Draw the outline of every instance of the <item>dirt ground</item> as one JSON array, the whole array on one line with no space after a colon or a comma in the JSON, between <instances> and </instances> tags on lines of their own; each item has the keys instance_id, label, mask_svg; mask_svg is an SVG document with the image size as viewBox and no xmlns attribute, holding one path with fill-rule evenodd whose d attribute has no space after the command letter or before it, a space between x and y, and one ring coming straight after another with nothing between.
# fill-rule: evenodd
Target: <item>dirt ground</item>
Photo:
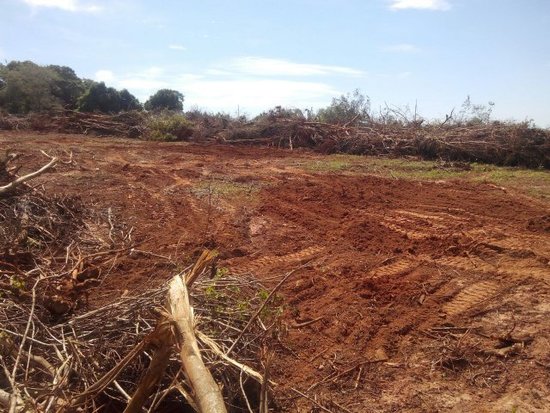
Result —
<instances>
[{"instance_id":1,"label":"dirt ground","mask_svg":"<svg viewBox=\"0 0 550 413\"><path fill-rule=\"evenodd\" d=\"M204 247L216 248L221 254L219 265L236 274L252 274L268 283L296 268L281 292L285 298L283 321L273 349L276 353L272 374L278 397L277 411L384 412L547 412L550 403L550 203L489 183L453 179L429 181L375 176L361 169L323 168L324 156L307 152L252 147L206 146L182 143L161 143L67 135L4 133L0 133L0 147L24 154L24 172L46 162L40 150L66 157L72 152L74 162L40 178L47 191L80 196L88 206L107 211L130 228L138 250L114 263L102 285L91 290L89 305L97 306L169 276L172 270L160 256L187 263Z\"/></svg>"}]
</instances>

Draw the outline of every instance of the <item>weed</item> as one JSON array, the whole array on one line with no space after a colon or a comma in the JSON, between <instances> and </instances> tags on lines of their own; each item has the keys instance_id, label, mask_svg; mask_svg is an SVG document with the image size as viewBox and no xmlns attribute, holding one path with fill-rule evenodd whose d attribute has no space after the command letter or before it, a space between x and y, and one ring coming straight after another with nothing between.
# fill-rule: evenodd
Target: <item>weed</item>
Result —
<instances>
[{"instance_id":1,"label":"weed","mask_svg":"<svg viewBox=\"0 0 550 413\"><path fill-rule=\"evenodd\" d=\"M193 125L181 114L170 113L166 112L151 116L147 122L147 136L149 140L164 141L172 141L185 140L192 136L193 132Z\"/></svg>"},{"instance_id":2,"label":"weed","mask_svg":"<svg viewBox=\"0 0 550 413\"><path fill-rule=\"evenodd\" d=\"M21 279L16 276L12 276L10 280L10 285L18 290L24 290L26 286L25 281Z\"/></svg>"},{"instance_id":3,"label":"weed","mask_svg":"<svg viewBox=\"0 0 550 413\"><path fill-rule=\"evenodd\" d=\"M220 267L216 269L215 279L220 279L227 275L229 273L229 269L225 267Z\"/></svg>"}]
</instances>

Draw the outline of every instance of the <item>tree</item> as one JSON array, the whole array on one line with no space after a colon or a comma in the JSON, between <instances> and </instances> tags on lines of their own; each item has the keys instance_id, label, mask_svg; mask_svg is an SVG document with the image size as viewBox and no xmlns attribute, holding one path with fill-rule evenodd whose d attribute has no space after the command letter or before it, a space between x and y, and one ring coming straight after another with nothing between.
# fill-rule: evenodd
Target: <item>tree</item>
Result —
<instances>
[{"instance_id":1,"label":"tree","mask_svg":"<svg viewBox=\"0 0 550 413\"><path fill-rule=\"evenodd\" d=\"M97 111L105 113L117 113L121 111L136 110L141 109L141 105L137 98L131 94L128 90L124 89L119 92L114 88L106 86L104 82L92 82L85 93L80 98L78 101L78 110L85 112L92 112Z\"/></svg>"},{"instance_id":2,"label":"tree","mask_svg":"<svg viewBox=\"0 0 550 413\"><path fill-rule=\"evenodd\" d=\"M148 99L144 106L146 110L156 111L157 110L162 110L183 111L183 107L184 95L176 90L166 89L162 89L158 91Z\"/></svg>"},{"instance_id":3,"label":"tree","mask_svg":"<svg viewBox=\"0 0 550 413\"><path fill-rule=\"evenodd\" d=\"M326 108L318 110L317 117L321 122L340 124L350 123L355 124L370 120L370 97L363 95L357 88L353 93L341 96L338 98L333 98L331 105Z\"/></svg>"},{"instance_id":4,"label":"tree","mask_svg":"<svg viewBox=\"0 0 550 413\"><path fill-rule=\"evenodd\" d=\"M82 96L78 99L78 109L83 112L91 112L98 111L106 113L116 113L121 110L120 97L116 89L106 86L104 82L94 82Z\"/></svg>"},{"instance_id":5,"label":"tree","mask_svg":"<svg viewBox=\"0 0 550 413\"><path fill-rule=\"evenodd\" d=\"M133 95L126 89L124 89L119 92L120 100L121 110L125 111L136 110L141 110L142 106L138 99Z\"/></svg>"},{"instance_id":6,"label":"tree","mask_svg":"<svg viewBox=\"0 0 550 413\"><path fill-rule=\"evenodd\" d=\"M51 65L46 67L57 75L57 78L53 80L52 89L52 94L58 98L63 106L70 109L74 109L77 107L78 99L81 96L85 89L84 83L71 68L66 66Z\"/></svg>"},{"instance_id":7,"label":"tree","mask_svg":"<svg viewBox=\"0 0 550 413\"><path fill-rule=\"evenodd\" d=\"M0 107L11 113L27 113L31 111L40 111L60 108L62 106L60 101L52 92L53 85L59 78L57 72L29 61L20 62L16 61L12 61L6 65L0 67L0 77L4 82L4 86L0 90Z\"/></svg>"}]
</instances>

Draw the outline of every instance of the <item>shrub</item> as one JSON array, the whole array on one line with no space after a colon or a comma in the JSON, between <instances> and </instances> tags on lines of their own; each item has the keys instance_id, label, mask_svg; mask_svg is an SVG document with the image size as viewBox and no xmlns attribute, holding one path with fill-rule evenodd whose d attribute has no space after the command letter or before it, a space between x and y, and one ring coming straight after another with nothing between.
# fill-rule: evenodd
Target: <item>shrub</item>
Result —
<instances>
[{"instance_id":1,"label":"shrub","mask_svg":"<svg viewBox=\"0 0 550 413\"><path fill-rule=\"evenodd\" d=\"M322 122L336 124L358 124L366 122L370 120L370 97L363 95L357 88L353 93L341 96L338 98L333 98L331 105L318 111L317 116L318 120Z\"/></svg>"},{"instance_id":2,"label":"shrub","mask_svg":"<svg viewBox=\"0 0 550 413\"><path fill-rule=\"evenodd\" d=\"M177 91L169 89L162 89L158 91L148 99L144 106L146 110L150 111L167 110L176 111L180 112L183 111L183 104L184 98L183 94Z\"/></svg>"},{"instance_id":3,"label":"shrub","mask_svg":"<svg viewBox=\"0 0 550 413\"><path fill-rule=\"evenodd\" d=\"M194 133L193 124L186 119L184 115L164 112L156 115L150 116L147 122L147 138L151 140L162 141L169 141L188 140Z\"/></svg>"}]
</instances>

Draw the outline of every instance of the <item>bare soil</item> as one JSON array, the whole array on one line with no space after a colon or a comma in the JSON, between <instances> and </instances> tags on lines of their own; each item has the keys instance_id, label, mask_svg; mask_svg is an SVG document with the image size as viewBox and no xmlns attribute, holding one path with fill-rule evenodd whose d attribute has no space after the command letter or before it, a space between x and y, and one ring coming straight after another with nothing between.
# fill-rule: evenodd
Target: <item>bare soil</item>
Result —
<instances>
[{"instance_id":1,"label":"bare soil","mask_svg":"<svg viewBox=\"0 0 550 413\"><path fill-rule=\"evenodd\" d=\"M488 183L475 183L462 180L429 181L383 178L355 171L314 170L303 166L324 161L323 156L309 152L252 147L146 142L112 138L94 138L72 135L0 133L0 147L24 153L25 171L45 163L39 149L60 155L73 153L74 165L59 165L56 172L39 178L48 192L80 196L85 204L97 210L111 210L112 217L134 228L132 233L141 253L128 254L114 262L104 282L90 291L88 306L100 306L124 294L168 278L173 269L155 254L186 263L205 247L214 247L222 253L219 265L236 274L252 274L266 282L298 268L283 288L284 304L283 322L272 344L276 355L272 372L277 400L276 411L389 412L475 411L498 412L546 412L550 403L550 209L548 204Z\"/></svg>"}]
</instances>

